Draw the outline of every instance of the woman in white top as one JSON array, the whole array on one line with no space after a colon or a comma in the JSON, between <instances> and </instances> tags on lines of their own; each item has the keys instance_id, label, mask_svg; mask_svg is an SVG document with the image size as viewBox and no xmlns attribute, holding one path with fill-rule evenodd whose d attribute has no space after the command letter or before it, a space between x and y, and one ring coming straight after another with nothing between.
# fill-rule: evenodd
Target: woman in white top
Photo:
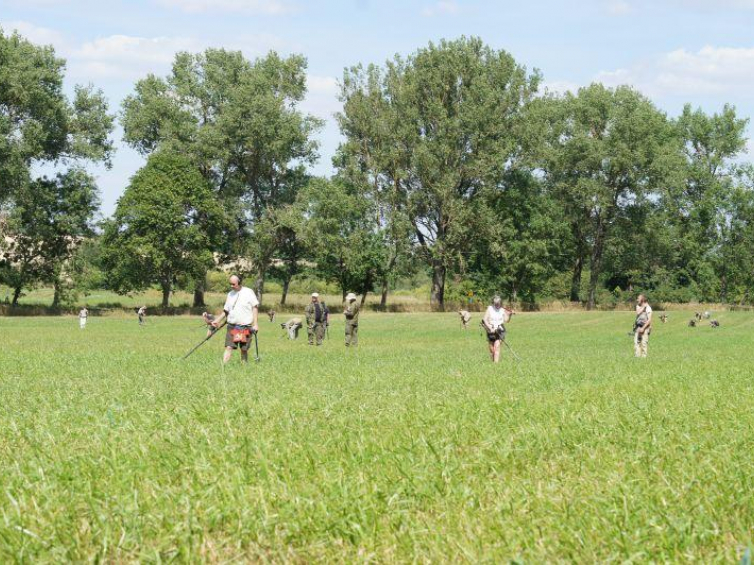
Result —
<instances>
[{"instance_id":1,"label":"woman in white top","mask_svg":"<svg viewBox=\"0 0 754 565\"><path fill-rule=\"evenodd\" d=\"M502 302L500 296L496 295L493 299L492 305L488 306L483 319L482 323L486 331L489 345L489 349L492 361L495 363L499 362L501 343L505 336L505 329L504 324L507 323L515 312L507 309L502 306Z\"/></svg>"}]
</instances>

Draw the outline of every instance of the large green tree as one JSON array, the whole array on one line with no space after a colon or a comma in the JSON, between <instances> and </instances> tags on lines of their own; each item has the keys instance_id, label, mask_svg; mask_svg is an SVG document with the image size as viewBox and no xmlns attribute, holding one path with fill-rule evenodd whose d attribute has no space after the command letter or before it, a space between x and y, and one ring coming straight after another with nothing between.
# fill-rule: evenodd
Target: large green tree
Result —
<instances>
[{"instance_id":1,"label":"large green tree","mask_svg":"<svg viewBox=\"0 0 754 565\"><path fill-rule=\"evenodd\" d=\"M469 245L471 253L466 266L466 274L475 284L476 289L489 295L504 293L510 300L523 302L532 305L536 303L538 296L551 278L566 267L563 260L569 247L568 226L564 212L542 181L526 170L519 170L510 173L500 185L485 192L485 197L477 206L480 217L491 219L480 224L477 237Z\"/></svg>"},{"instance_id":2,"label":"large green tree","mask_svg":"<svg viewBox=\"0 0 754 565\"><path fill-rule=\"evenodd\" d=\"M175 280L180 277L195 278L213 265L213 250L218 246L225 219L222 209L208 183L188 157L164 150L152 154L143 168L135 174L118 203L113 218L105 223L102 245L102 260L107 272L109 287L121 293L143 290L157 283L162 291L162 308L168 307Z\"/></svg>"},{"instance_id":3,"label":"large green tree","mask_svg":"<svg viewBox=\"0 0 754 565\"><path fill-rule=\"evenodd\" d=\"M17 304L23 290L39 282L53 283L55 290L53 306L59 306L67 265L84 239L92 235L92 219L99 205L97 189L94 179L80 169L72 169L51 179L44 177L31 182L17 191L14 200L14 204L6 218L4 239L0 244L0 277L14 289L13 305Z\"/></svg>"},{"instance_id":4,"label":"large green tree","mask_svg":"<svg viewBox=\"0 0 754 565\"><path fill-rule=\"evenodd\" d=\"M266 246L264 229L255 230L255 225L274 207L292 202L304 178L303 169L316 159L316 145L311 136L322 122L302 113L298 107L306 92L306 60L297 54L283 59L274 52L252 62L238 52L219 49L209 49L200 54L178 53L169 76L162 78L150 75L136 84L135 93L124 100L122 120L126 142L146 156L159 148L185 153L209 184L228 216L234 220L235 228L229 231L221 250L228 255L238 255L250 250L258 251ZM261 293L265 274L271 260L270 253L257 254L257 290ZM195 305L203 305L203 273L196 283ZM249 237L258 239L252 247L244 245Z\"/></svg>"},{"instance_id":5,"label":"large green tree","mask_svg":"<svg viewBox=\"0 0 754 565\"><path fill-rule=\"evenodd\" d=\"M97 191L93 179L79 168L85 162L103 162L109 167L113 149L110 137L114 122L102 92L89 87L75 86L72 100L66 95L63 88L65 61L57 57L52 46L35 46L16 33L7 36L0 28L0 211L5 215L0 230L0 252L4 258L0 278L14 288L14 304L24 288L39 282L53 282L56 288L55 303L60 299L60 284L64 264L75 251L76 244L89 232L90 222L98 206ZM49 166L60 171L54 178L38 177L35 171Z\"/></svg>"},{"instance_id":6,"label":"large green tree","mask_svg":"<svg viewBox=\"0 0 754 565\"><path fill-rule=\"evenodd\" d=\"M495 221L477 216L474 203L485 186L496 186L507 171L516 167L521 152L519 138L525 124L524 109L537 90L538 73L530 74L506 52L493 50L476 37L428 45L406 58L397 57L381 67L356 67L345 71L342 94L344 109L339 121L346 141L341 148L343 168L348 169L350 177L357 171L363 175L362 186L368 187L382 204L397 215L385 221L388 226L404 217L410 223L413 240L432 275L431 301L436 308L443 308L446 276L467 250L480 221Z\"/></svg>"},{"instance_id":7,"label":"large green tree","mask_svg":"<svg viewBox=\"0 0 754 565\"><path fill-rule=\"evenodd\" d=\"M63 87L65 61L57 57L52 46L35 46L16 33L7 36L0 27L0 203L10 201L33 180L32 168L47 164L59 165L75 161L109 162L114 148L109 137L113 127L114 117L108 114L106 101L101 91L96 91L91 87L75 87L72 101L65 95Z\"/></svg>"},{"instance_id":8,"label":"large green tree","mask_svg":"<svg viewBox=\"0 0 754 565\"><path fill-rule=\"evenodd\" d=\"M725 264L720 262L717 253L723 232L729 224L730 215L735 213L735 204L745 202L732 196L735 184L735 160L745 149L746 142L745 133L748 120L738 118L733 107L726 105L720 113L706 114L700 109L693 110L688 104L675 123L682 141L685 160L684 182L668 193L663 202L678 250L673 265L680 283L693 285L699 300L726 300L726 279Z\"/></svg>"},{"instance_id":9,"label":"large green tree","mask_svg":"<svg viewBox=\"0 0 754 565\"><path fill-rule=\"evenodd\" d=\"M327 281L335 282L340 287L344 301L347 291L353 291L362 295L362 304L368 292L373 291L377 282L382 280L382 269L385 264L384 254L386 250L376 229L373 203L355 187L339 178L332 179L314 178L299 195L298 204L303 220L299 227L299 236L305 247L309 260L313 263L316 274Z\"/></svg>"},{"instance_id":10,"label":"large green tree","mask_svg":"<svg viewBox=\"0 0 754 565\"><path fill-rule=\"evenodd\" d=\"M580 286L582 269L587 265L590 271L586 304L590 309L595 307L597 289L603 275L603 261L607 246L618 222L630 209L650 197L658 197L681 180L682 165L679 139L669 120L648 99L629 87L607 88L600 84L593 84L573 94L569 93L561 98L541 101L553 111L548 120L552 128L542 153L542 168L548 183L568 216L575 255L573 270L573 291Z\"/></svg>"},{"instance_id":11,"label":"large green tree","mask_svg":"<svg viewBox=\"0 0 754 565\"><path fill-rule=\"evenodd\" d=\"M727 198L720 213L721 219L718 223L715 262L715 269L720 279L720 301L727 302L752 303L754 299L754 229L754 167L750 164L738 169L735 174L733 187L727 192Z\"/></svg>"}]
</instances>

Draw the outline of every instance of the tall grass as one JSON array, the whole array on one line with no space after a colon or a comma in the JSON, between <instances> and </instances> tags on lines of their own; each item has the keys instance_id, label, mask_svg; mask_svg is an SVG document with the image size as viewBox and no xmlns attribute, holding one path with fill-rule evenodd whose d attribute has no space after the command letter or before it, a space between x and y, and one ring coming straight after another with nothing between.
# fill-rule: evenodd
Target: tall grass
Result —
<instances>
[{"instance_id":1,"label":"tall grass","mask_svg":"<svg viewBox=\"0 0 754 565\"><path fill-rule=\"evenodd\" d=\"M219 336L183 363L178 358L204 335L196 318L151 318L146 328L120 317L94 318L82 332L74 318L0 318L0 560L11 561L385 561L734 561L751 541L754 518L754 442L753 317L744 313L723 314L721 329L685 327L685 315L671 313L671 323L658 325L650 342L650 359L635 360L628 335L633 315L616 313L519 315L509 327L509 341L524 362L516 363L505 350L499 367L488 362L485 341L476 330L461 331L455 314L364 314L357 351L342 346L343 324L335 321L323 348L279 338L279 325L264 321L260 335L262 363L221 369Z\"/></svg>"}]
</instances>

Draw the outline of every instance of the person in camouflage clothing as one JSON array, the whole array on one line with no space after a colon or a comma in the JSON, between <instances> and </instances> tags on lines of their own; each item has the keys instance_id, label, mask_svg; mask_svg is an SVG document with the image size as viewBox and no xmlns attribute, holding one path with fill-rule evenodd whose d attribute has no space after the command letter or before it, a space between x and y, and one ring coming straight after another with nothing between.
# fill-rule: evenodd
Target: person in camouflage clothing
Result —
<instances>
[{"instance_id":1,"label":"person in camouflage clothing","mask_svg":"<svg viewBox=\"0 0 754 565\"><path fill-rule=\"evenodd\" d=\"M314 345L316 339L316 345L321 346L324 338L327 326L329 322L329 310L324 302L320 302L318 293L311 294L311 302L307 306L305 310L306 321L307 323L309 345Z\"/></svg>"},{"instance_id":2,"label":"person in camouflage clothing","mask_svg":"<svg viewBox=\"0 0 754 565\"><path fill-rule=\"evenodd\" d=\"M345 344L347 348L351 346L356 347L358 344L358 326L360 305L357 302L357 296L353 293L349 293L346 297L345 309L343 313L345 317Z\"/></svg>"}]
</instances>

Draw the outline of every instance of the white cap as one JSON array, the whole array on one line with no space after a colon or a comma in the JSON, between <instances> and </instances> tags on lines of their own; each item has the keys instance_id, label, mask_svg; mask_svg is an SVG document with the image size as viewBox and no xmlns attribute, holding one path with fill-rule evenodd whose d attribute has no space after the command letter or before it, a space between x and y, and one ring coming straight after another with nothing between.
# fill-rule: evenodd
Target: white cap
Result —
<instances>
[{"instance_id":1,"label":"white cap","mask_svg":"<svg viewBox=\"0 0 754 565\"><path fill-rule=\"evenodd\" d=\"M354 293L350 292L351 293L348 293L346 297L346 301L356 300L357 297L356 296Z\"/></svg>"},{"instance_id":2,"label":"white cap","mask_svg":"<svg viewBox=\"0 0 754 565\"><path fill-rule=\"evenodd\" d=\"M315 292L311 294L311 297L316 298L320 297L318 296L320 295L316 292Z\"/></svg>"}]
</instances>

